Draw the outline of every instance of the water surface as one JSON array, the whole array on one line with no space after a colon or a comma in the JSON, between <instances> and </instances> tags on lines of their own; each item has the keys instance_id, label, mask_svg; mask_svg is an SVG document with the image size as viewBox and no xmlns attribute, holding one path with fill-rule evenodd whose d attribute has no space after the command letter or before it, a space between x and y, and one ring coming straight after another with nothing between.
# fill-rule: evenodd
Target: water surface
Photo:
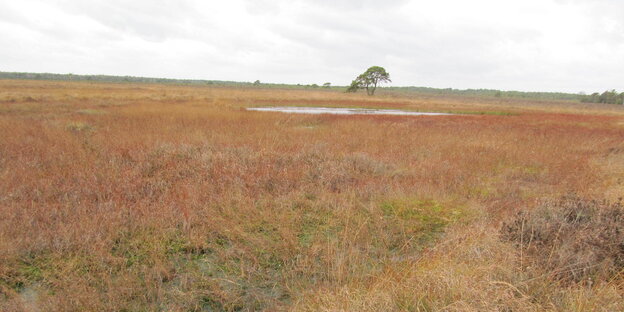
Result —
<instances>
[{"instance_id":1,"label":"water surface","mask_svg":"<svg viewBox=\"0 0 624 312\"><path fill-rule=\"evenodd\" d=\"M316 107L257 107L255 108L247 108L247 110L254 111L276 112L304 114L325 114L348 115L406 115L411 116L434 115L452 115L454 114L427 112L419 112L399 110L389 109L374 109L352 108L338 108Z\"/></svg>"}]
</instances>

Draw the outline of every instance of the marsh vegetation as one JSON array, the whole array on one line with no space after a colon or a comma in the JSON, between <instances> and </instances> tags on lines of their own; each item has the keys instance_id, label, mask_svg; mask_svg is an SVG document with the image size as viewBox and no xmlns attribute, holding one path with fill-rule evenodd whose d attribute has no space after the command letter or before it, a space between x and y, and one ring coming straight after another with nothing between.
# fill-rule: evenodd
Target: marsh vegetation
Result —
<instances>
[{"instance_id":1,"label":"marsh vegetation","mask_svg":"<svg viewBox=\"0 0 624 312\"><path fill-rule=\"evenodd\" d=\"M492 100L441 95L371 96L327 90L299 90L165 85L1 80L0 91L0 311L45 311L76 310L99 311L436 311L613 311L624 310L621 237L622 208L617 199L624 194L624 113L619 106L504 98ZM245 108L277 105L385 109L440 112L447 111L482 113L458 116L318 115L249 112Z\"/></svg>"}]
</instances>

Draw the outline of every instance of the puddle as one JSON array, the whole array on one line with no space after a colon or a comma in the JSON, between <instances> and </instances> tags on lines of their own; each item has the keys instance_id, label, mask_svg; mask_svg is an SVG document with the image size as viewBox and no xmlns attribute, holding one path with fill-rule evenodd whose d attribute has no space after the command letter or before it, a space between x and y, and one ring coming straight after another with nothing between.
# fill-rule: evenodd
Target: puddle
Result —
<instances>
[{"instance_id":1,"label":"puddle","mask_svg":"<svg viewBox=\"0 0 624 312\"><path fill-rule=\"evenodd\" d=\"M444 113L422 112L418 112L387 109L373 109L351 108L337 108L315 107L258 107L256 108L247 108L247 110L254 111L277 112L303 114L325 114L348 115L391 115L414 116L430 115L434 116L441 115L453 115L455 114Z\"/></svg>"}]
</instances>

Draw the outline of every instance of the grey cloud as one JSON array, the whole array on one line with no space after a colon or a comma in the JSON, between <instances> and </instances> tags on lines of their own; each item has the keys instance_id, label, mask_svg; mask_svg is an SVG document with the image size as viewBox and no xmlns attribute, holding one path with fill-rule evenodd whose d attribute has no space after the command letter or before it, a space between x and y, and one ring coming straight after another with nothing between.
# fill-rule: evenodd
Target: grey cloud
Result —
<instances>
[{"instance_id":1,"label":"grey cloud","mask_svg":"<svg viewBox=\"0 0 624 312\"><path fill-rule=\"evenodd\" d=\"M408 64L421 75L438 75L445 72L452 76L462 76L458 73L468 73L475 76L494 71L502 60L493 58L490 52L492 47L505 39L505 34L495 29L468 27L449 33L431 32L432 25L408 20L400 16L393 16L381 27L377 26L375 14L359 17L338 13L316 14L309 11L306 15L298 18L299 23L288 28L274 27L273 31L288 39L304 44L307 48L317 50L324 58L324 63L336 66L343 64L354 64L353 69L373 63L394 60L404 64ZM530 40L536 33L516 31L520 40Z\"/></svg>"},{"instance_id":2,"label":"grey cloud","mask_svg":"<svg viewBox=\"0 0 624 312\"><path fill-rule=\"evenodd\" d=\"M466 7L465 1L445 0L435 3L416 0L394 0L382 2L370 0L294 0L232 0L228 2L203 2L198 0L110 1L57 0L45 3L57 9L49 14L47 24L32 18L25 7L0 4L0 22L10 26L0 30L0 68L6 70L145 75L168 77L267 81L297 83L326 82L345 84L369 65L383 65L391 72L395 85L536 90L591 91L617 87L624 77L624 2L611 0L526 0L527 12L502 11L501 7L491 8L488 1L476 0ZM535 12L543 13L547 7L553 10L545 19L534 20ZM583 26L567 30L565 25L575 26L577 22ZM461 12L461 5L474 11ZM35 5L42 0L29 0Z\"/></svg>"},{"instance_id":3,"label":"grey cloud","mask_svg":"<svg viewBox=\"0 0 624 312\"><path fill-rule=\"evenodd\" d=\"M389 10L406 3L410 1L406 0L386 0L382 2L375 0L306 0L305 2L316 5L338 9L348 10L357 9L367 9L379 11Z\"/></svg>"},{"instance_id":4,"label":"grey cloud","mask_svg":"<svg viewBox=\"0 0 624 312\"><path fill-rule=\"evenodd\" d=\"M161 41L171 37L184 36L185 32L183 27L185 23L201 17L193 5L193 1L150 1L146 2L140 1L107 0L81 1L64 0L60 2L62 8L71 13L88 17L122 34L128 33L137 35L146 40L153 41Z\"/></svg>"}]
</instances>

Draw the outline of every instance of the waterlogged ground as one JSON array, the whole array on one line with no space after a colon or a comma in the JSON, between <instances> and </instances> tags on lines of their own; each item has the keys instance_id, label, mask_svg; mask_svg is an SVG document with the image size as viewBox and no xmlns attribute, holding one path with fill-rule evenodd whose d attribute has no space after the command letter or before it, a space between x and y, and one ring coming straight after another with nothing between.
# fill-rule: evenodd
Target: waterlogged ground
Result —
<instances>
[{"instance_id":1,"label":"waterlogged ground","mask_svg":"<svg viewBox=\"0 0 624 312\"><path fill-rule=\"evenodd\" d=\"M347 115L393 115L416 116L420 116L425 115L429 116L442 115L452 115L454 114L427 112L419 112L399 110L389 109L374 109L352 108L339 108L317 107L258 107L256 108L247 108L247 110L255 111L272 112L292 113L301 114L324 114Z\"/></svg>"},{"instance_id":2,"label":"waterlogged ground","mask_svg":"<svg viewBox=\"0 0 624 312\"><path fill-rule=\"evenodd\" d=\"M474 311L624 311L624 267L621 246L624 216L619 206L602 203L624 196L624 111L617 105L595 105L502 98L470 98L431 96L371 96L330 91L131 84L0 80L0 311ZM271 112L279 107L309 114L259 113L243 109L258 105ZM406 117L388 115L433 115L418 112L454 112L463 115ZM580 200L573 196L557 199L568 193L599 201Z\"/></svg>"}]
</instances>

